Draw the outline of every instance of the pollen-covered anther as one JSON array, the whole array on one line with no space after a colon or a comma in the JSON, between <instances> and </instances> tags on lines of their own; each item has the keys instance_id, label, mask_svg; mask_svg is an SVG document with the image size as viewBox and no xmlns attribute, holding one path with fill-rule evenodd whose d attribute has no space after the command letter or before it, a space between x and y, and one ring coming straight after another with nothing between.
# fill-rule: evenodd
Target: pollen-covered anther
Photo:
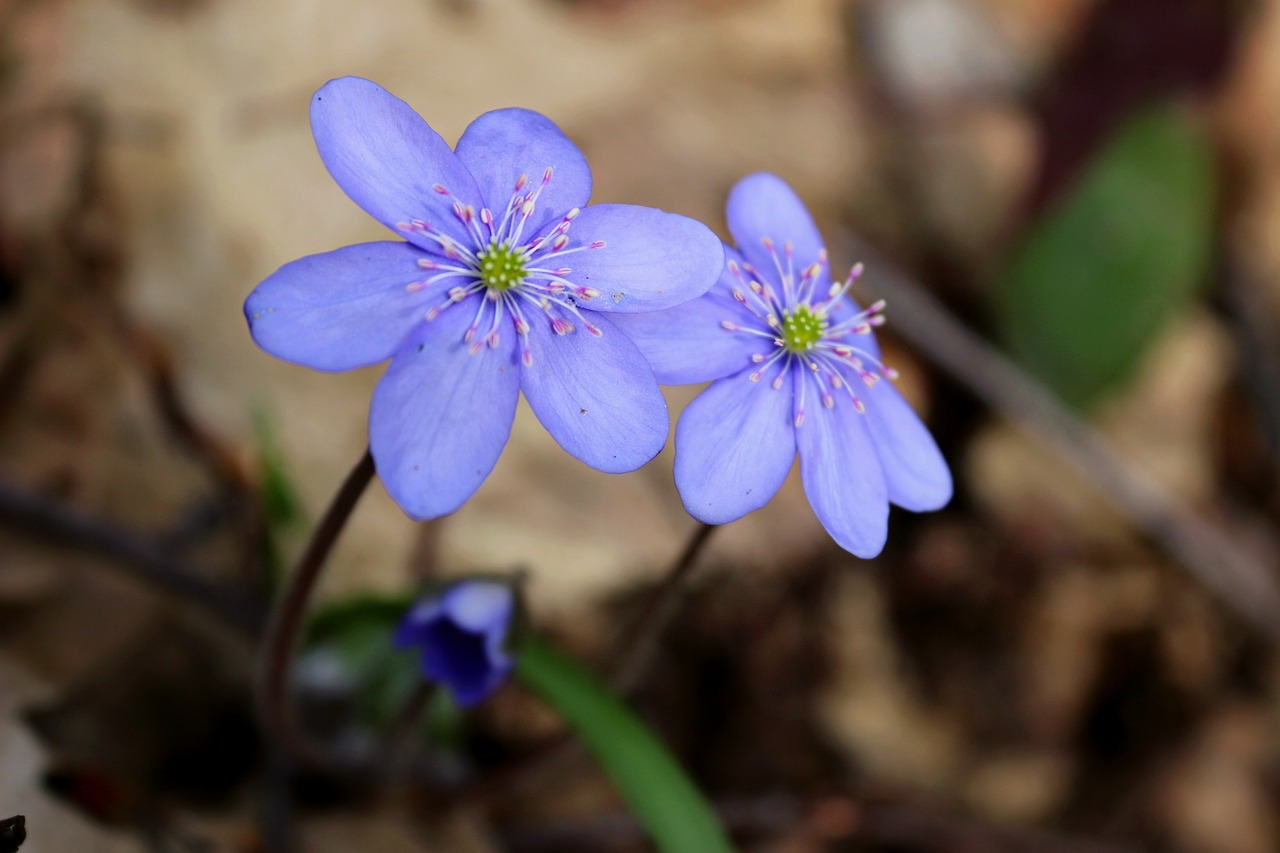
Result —
<instances>
[{"instance_id":1,"label":"pollen-covered anther","mask_svg":"<svg viewBox=\"0 0 1280 853\"><path fill-rule=\"evenodd\" d=\"M795 414L794 425L797 428L802 427L805 419L805 413L803 409L798 409Z\"/></svg>"},{"instance_id":2,"label":"pollen-covered anther","mask_svg":"<svg viewBox=\"0 0 1280 853\"><path fill-rule=\"evenodd\" d=\"M500 337L498 331L493 331L487 336L486 341L491 349L496 349L500 341Z\"/></svg>"},{"instance_id":3,"label":"pollen-covered anther","mask_svg":"<svg viewBox=\"0 0 1280 853\"><path fill-rule=\"evenodd\" d=\"M580 213L580 208L574 207L564 216L564 221L569 222L576 218Z\"/></svg>"},{"instance_id":4,"label":"pollen-covered anther","mask_svg":"<svg viewBox=\"0 0 1280 853\"><path fill-rule=\"evenodd\" d=\"M772 382L771 385L774 390L780 390L784 382L784 375L780 373Z\"/></svg>"},{"instance_id":5,"label":"pollen-covered anther","mask_svg":"<svg viewBox=\"0 0 1280 853\"><path fill-rule=\"evenodd\" d=\"M761 363L765 360L766 356L762 354L755 354L751 356L751 361L757 364Z\"/></svg>"},{"instance_id":6,"label":"pollen-covered anther","mask_svg":"<svg viewBox=\"0 0 1280 853\"><path fill-rule=\"evenodd\" d=\"M830 409L834 408L834 397L828 392L823 392L822 398L822 402L825 408Z\"/></svg>"},{"instance_id":7,"label":"pollen-covered anther","mask_svg":"<svg viewBox=\"0 0 1280 853\"><path fill-rule=\"evenodd\" d=\"M461 302L468 294L468 290L459 286L450 289L449 293L450 299L454 302Z\"/></svg>"},{"instance_id":8,"label":"pollen-covered anther","mask_svg":"<svg viewBox=\"0 0 1280 853\"><path fill-rule=\"evenodd\" d=\"M900 376L899 372L892 368L886 366L881 368L881 372L885 377L891 381L896 381Z\"/></svg>"},{"instance_id":9,"label":"pollen-covered anther","mask_svg":"<svg viewBox=\"0 0 1280 853\"><path fill-rule=\"evenodd\" d=\"M727 320L721 322L721 327L726 330L732 332L736 332L741 328L736 324Z\"/></svg>"},{"instance_id":10,"label":"pollen-covered anther","mask_svg":"<svg viewBox=\"0 0 1280 853\"><path fill-rule=\"evenodd\" d=\"M569 241L568 235L563 234L559 234L552 242L551 246L554 251L558 251L566 247Z\"/></svg>"},{"instance_id":11,"label":"pollen-covered anther","mask_svg":"<svg viewBox=\"0 0 1280 853\"><path fill-rule=\"evenodd\" d=\"M553 167L547 166L544 171L542 180L543 186L551 181L553 173Z\"/></svg>"},{"instance_id":12,"label":"pollen-covered anther","mask_svg":"<svg viewBox=\"0 0 1280 853\"><path fill-rule=\"evenodd\" d=\"M522 363L527 367L532 366L533 360L531 350L525 348L522 353Z\"/></svg>"},{"instance_id":13,"label":"pollen-covered anther","mask_svg":"<svg viewBox=\"0 0 1280 853\"><path fill-rule=\"evenodd\" d=\"M422 269L433 270L438 268L439 264L434 260L427 258L422 258L417 261L417 265Z\"/></svg>"},{"instance_id":14,"label":"pollen-covered anther","mask_svg":"<svg viewBox=\"0 0 1280 853\"><path fill-rule=\"evenodd\" d=\"M514 187L514 191L518 193L527 185L529 179L527 174L521 174L517 180Z\"/></svg>"},{"instance_id":15,"label":"pollen-covered anther","mask_svg":"<svg viewBox=\"0 0 1280 853\"><path fill-rule=\"evenodd\" d=\"M740 303L745 304L746 300L745 294L739 289L736 288L732 291L734 299Z\"/></svg>"},{"instance_id":16,"label":"pollen-covered anther","mask_svg":"<svg viewBox=\"0 0 1280 853\"><path fill-rule=\"evenodd\" d=\"M585 323L586 328L590 334L596 337L602 337L603 333L600 328L590 323Z\"/></svg>"},{"instance_id":17,"label":"pollen-covered anther","mask_svg":"<svg viewBox=\"0 0 1280 853\"><path fill-rule=\"evenodd\" d=\"M573 325L561 318L554 318L551 324L553 331L558 335L563 336L573 331Z\"/></svg>"},{"instance_id":18,"label":"pollen-covered anther","mask_svg":"<svg viewBox=\"0 0 1280 853\"><path fill-rule=\"evenodd\" d=\"M759 371L755 371L749 375L750 381L755 382L759 382L762 378L763 373Z\"/></svg>"},{"instance_id":19,"label":"pollen-covered anther","mask_svg":"<svg viewBox=\"0 0 1280 853\"><path fill-rule=\"evenodd\" d=\"M575 289L575 293L581 300L589 301L599 297L601 292L592 288L584 287L578 287Z\"/></svg>"},{"instance_id":20,"label":"pollen-covered anther","mask_svg":"<svg viewBox=\"0 0 1280 853\"><path fill-rule=\"evenodd\" d=\"M855 410L860 414L864 414L866 410L863 402L860 398L854 397L853 402Z\"/></svg>"},{"instance_id":21,"label":"pollen-covered anther","mask_svg":"<svg viewBox=\"0 0 1280 853\"><path fill-rule=\"evenodd\" d=\"M433 191L438 194L446 196L450 195L450 192L442 184L437 183L432 186Z\"/></svg>"},{"instance_id":22,"label":"pollen-covered anther","mask_svg":"<svg viewBox=\"0 0 1280 853\"><path fill-rule=\"evenodd\" d=\"M415 293L421 291L427 286L427 282L423 281L414 281L405 286L405 290L409 293Z\"/></svg>"},{"instance_id":23,"label":"pollen-covered anther","mask_svg":"<svg viewBox=\"0 0 1280 853\"><path fill-rule=\"evenodd\" d=\"M527 335L529 330L528 323L521 317L516 316L514 319L513 324L516 332L520 335Z\"/></svg>"},{"instance_id":24,"label":"pollen-covered anther","mask_svg":"<svg viewBox=\"0 0 1280 853\"><path fill-rule=\"evenodd\" d=\"M604 240L593 241L593 242L589 244L589 249L597 249L604 248L606 244Z\"/></svg>"}]
</instances>

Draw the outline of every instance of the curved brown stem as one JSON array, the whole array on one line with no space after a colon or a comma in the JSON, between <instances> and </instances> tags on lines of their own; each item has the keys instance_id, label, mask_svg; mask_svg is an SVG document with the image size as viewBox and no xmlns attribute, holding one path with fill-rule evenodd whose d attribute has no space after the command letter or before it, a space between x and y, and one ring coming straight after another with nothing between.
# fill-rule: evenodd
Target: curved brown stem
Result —
<instances>
[{"instance_id":1,"label":"curved brown stem","mask_svg":"<svg viewBox=\"0 0 1280 853\"><path fill-rule=\"evenodd\" d=\"M268 742L290 759L312 765L325 763L309 748L304 736L296 728L292 700L292 664L308 604L333 546L348 521L357 502L374 476L375 470L371 454L367 448L361 459L350 472L335 495L289 579L287 587L273 610L261 650L255 687L258 712Z\"/></svg>"}]
</instances>

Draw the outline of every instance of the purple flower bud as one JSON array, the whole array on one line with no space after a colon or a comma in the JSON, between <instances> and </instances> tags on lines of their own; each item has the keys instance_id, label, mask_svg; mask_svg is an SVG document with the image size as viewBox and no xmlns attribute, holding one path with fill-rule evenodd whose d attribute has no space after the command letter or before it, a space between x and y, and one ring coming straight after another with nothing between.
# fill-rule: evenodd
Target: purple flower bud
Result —
<instances>
[{"instance_id":1,"label":"purple flower bud","mask_svg":"<svg viewBox=\"0 0 1280 853\"><path fill-rule=\"evenodd\" d=\"M480 702L501 685L513 669L514 657L506 647L516 610L515 594L509 584L501 581L468 579L459 581L423 599L410 610L397 630L394 641L398 648L420 648L423 674L428 680L447 686L460 706L469 707Z\"/></svg>"}]
</instances>

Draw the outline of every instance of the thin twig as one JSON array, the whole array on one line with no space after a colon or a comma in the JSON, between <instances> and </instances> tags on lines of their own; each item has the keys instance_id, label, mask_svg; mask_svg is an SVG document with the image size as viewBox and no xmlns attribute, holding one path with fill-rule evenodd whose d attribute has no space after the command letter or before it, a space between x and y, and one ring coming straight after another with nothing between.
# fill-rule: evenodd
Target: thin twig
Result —
<instances>
[{"instance_id":1,"label":"thin twig","mask_svg":"<svg viewBox=\"0 0 1280 853\"><path fill-rule=\"evenodd\" d=\"M611 681L612 687L621 695L629 695L639 686L658 646L659 641L667 626L678 613L686 593L686 583L700 555L716 526L702 523L695 530L675 562L665 575L638 618L624 635L620 647L620 662Z\"/></svg>"},{"instance_id":2,"label":"thin twig","mask_svg":"<svg viewBox=\"0 0 1280 853\"><path fill-rule=\"evenodd\" d=\"M258 713L269 744L283 750L284 754L309 766L328 765L309 746L295 725L292 697L292 665L308 604L333 546L348 521L355 506L373 477L375 470L371 453L366 449L333 498L296 567L289 577L288 586L272 613L259 658L258 677L255 684Z\"/></svg>"},{"instance_id":3,"label":"thin twig","mask_svg":"<svg viewBox=\"0 0 1280 853\"><path fill-rule=\"evenodd\" d=\"M265 623L265 612L258 602L233 588L205 577L193 569L180 563L164 550L139 535L82 514L71 508L0 481L0 523L23 534L38 536L56 547L64 547L108 560L134 578L193 604L251 637L257 637Z\"/></svg>"},{"instance_id":4,"label":"thin twig","mask_svg":"<svg viewBox=\"0 0 1280 853\"><path fill-rule=\"evenodd\" d=\"M1229 535L1168 493L1163 487L1113 449L1097 431L1069 411L1055 396L954 318L928 292L858 239L846 234L844 243L874 274L872 287L891 304L894 330L933 359L985 403L1046 444L1190 573L1196 580L1267 637L1280 643L1280 590L1270 570L1234 542Z\"/></svg>"}]
</instances>

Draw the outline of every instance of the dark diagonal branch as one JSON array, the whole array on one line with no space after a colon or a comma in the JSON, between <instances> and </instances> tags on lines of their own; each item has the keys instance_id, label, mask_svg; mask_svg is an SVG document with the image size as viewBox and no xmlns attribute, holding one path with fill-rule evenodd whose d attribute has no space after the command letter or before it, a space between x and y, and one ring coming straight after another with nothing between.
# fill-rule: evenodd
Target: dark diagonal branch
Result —
<instances>
[{"instance_id":1,"label":"dark diagonal branch","mask_svg":"<svg viewBox=\"0 0 1280 853\"><path fill-rule=\"evenodd\" d=\"M1235 542L1227 533L1188 507L1111 447L1095 429L1069 411L1056 397L953 317L928 292L863 243L846 234L845 246L872 271L870 286L890 303L894 330L937 363L986 404L1047 445L1150 538L1182 565L1198 582L1270 639L1280 642L1280 587L1271 571Z\"/></svg>"}]
</instances>

